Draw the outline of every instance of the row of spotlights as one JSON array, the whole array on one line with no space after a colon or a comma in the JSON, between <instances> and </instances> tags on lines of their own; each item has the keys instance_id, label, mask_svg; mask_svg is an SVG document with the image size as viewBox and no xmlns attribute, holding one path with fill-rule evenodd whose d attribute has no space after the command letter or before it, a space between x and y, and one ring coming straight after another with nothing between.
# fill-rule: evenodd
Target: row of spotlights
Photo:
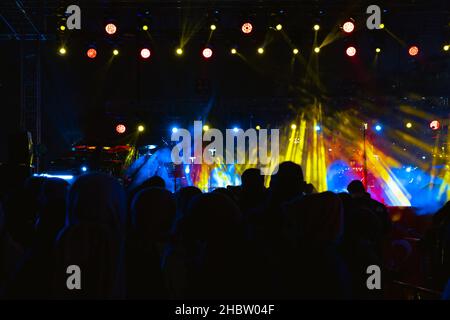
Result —
<instances>
[{"instance_id":1,"label":"row of spotlights","mask_svg":"<svg viewBox=\"0 0 450 320\"><path fill-rule=\"evenodd\" d=\"M213 50L210 48L204 48L202 52L203 57L207 59L211 58L213 54ZM90 48L86 51L86 55L90 58L93 59L97 57L97 50L94 48ZM143 48L140 52L140 56L145 59L149 58L151 55L151 51L147 48ZM67 53L67 49L64 47L60 47L58 51L60 55L64 55ZM184 52L182 48L177 48L175 52L179 56L183 55ZM262 47L257 48L257 53L262 54L264 53L264 48ZM231 48L230 53L234 55L238 53L236 48ZM294 55L297 55L300 51L295 47L292 51ZM120 53L118 49L114 49L112 53L116 56Z\"/></svg>"},{"instance_id":2,"label":"row of spotlights","mask_svg":"<svg viewBox=\"0 0 450 320\"><path fill-rule=\"evenodd\" d=\"M418 55L420 51L417 46L411 46L408 50L408 54L413 57ZM202 52L203 57L207 59L211 58L213 54L213 50L210 48L204 48ZM356 47L351 46L346 49L346 54L350 57L356 56L357 51ZM86 53L87 56L92 59L96 58L97 54L97 50L94 48L89 48ZM140 52L141 57L145 59L149 58L151 55L151 51L147 48L143 48ZM67 53L67 49L64 47L60 47L58 51L60 55L64 55ZM184 52L182 48L177 48L175 52L177 55L182 56ZM266 51L262 46L257 49L257 54L262 54ZM299 49L295 48L291 51L295 55L299 54ZM443 48L444 51L450 51L450 45L445 45ZM238 53L236 48L232 48L230 51L233 55ZM320 47L315 47L314 50L315 53L319 53L321 49ZM119 50L114 48L113 55L119 55ZM375 50L376 54L381 52L381 48L376 48Z\"/></svg>"},{"instance_id":3,"label":"row of spotlights","mask_svg":"<svg viewBox=\"0 0 450 320\"><path fill-rule=\"evenodd\" d=\"M438 120L434 120L429 123L430 128L434 130L438 130L441 126L440 122ZM126 126L123 124L118 124L116 127L116 132L120 134L122 134L126 132ZM383 128L381 124L376 124L374 127L375 131L380 132L384 129ZM137 131L141 133L145 131L145 127L142 125L138 125L137 130ZM322 130L321 126L317 124L317 125L313 126L315 131L320 131ZM407 122L405 126L410 129L414 126L411 122ZM203 131L207 131L211 128L206 123L203 127ZM171 128L172 133L177 133L179 129L178 127L172 127L172 130ZM293 131L297 129L297 125L292 123L290 127ZM239 131L239 127L235 127L231 130L236 133ZM258 125L254 128L257 130L260 130L262 126Z\"/></svg>"},{"instance_id":4,"label":"row of spotlights","mask_svg":"<svg viewBox=\"0 0 450 320\"><path fill-rule=\"evenodd\" d=\"M117 33L118 29L117 25L113 23L108 23L105 27L105 32L109 35L113 35ZM241 27L241 31L245 34L250 34L253 30L253 25L249 22L244 22ZM348 21L344 23L343 28L344 32L350 33L354 30L355 26L353 22ZM276 31L280 31L284 28L282 24L278 23L275 27ZM214 31L217 29L217 25L211 23L210 27L210 31ZM149 27L146 23L141 27L143 31L148 31ZM313 26L313 30L318 31L320 30L320 25L316 24ZM62 32L66 30L66 25L60 25L59 28ZM380 29L384 28L384 24L380 24Z\"/></svg>"}]
</instances>

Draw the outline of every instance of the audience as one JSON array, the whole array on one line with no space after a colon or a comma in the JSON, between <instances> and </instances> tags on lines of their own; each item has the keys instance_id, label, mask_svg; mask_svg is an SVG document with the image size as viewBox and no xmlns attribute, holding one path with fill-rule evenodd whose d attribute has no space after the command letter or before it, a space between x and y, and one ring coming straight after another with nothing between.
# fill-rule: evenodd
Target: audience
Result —
<instances>
[{"instance_id":1,"label":"audience","mask_svg":"<svg viewBox=\"0 0 450 320\"><path fill-rule=\"evenodd\" d=\"M176 211L175 200L172 194L167 190L156 187L152 187L141 190L134 198L131 210L131 228L129 229L127 251L127 296L130 298L168 298L163 281L163 274L160 267L160 263L165 247L169 242L172 223L175 219Z\"/></svg>"},{"instance_id":2,"label":"audience","mask_svg":"<svg viewBox=\"0 0 450 320\"><path fill-rule=\"evenodd\" d=\"M368 291L366 270L369 265L377 265L394 276L400 272L405 259L411 255L412 248L406 240L390 241L391 220L384 205L372 199L361 181L351 181L347 193L317 192L313 185L305 182L301 166L292 162L282 162L267 188L259 169L248 169L242 173L242 185L238 187L219 188L206 194L196 187L184 187L173 194L165 188L165 180L155 175L133 190L127 190L113 177L98 173L81 174L71 186L61 179L29 178L17 187L3 190L0 201L0 298L112 299L234 299L238 298L273 299L383 299L384 290ZM443 298L448 298L450 225L450 205L446 204L434 217L433 223L425 242L432 258L433 278ZM70 266L80 267L81 290L68 288L68 278L74 273ZM385 255L386 246L391 252Z\"/></svg>"}]
</instances>

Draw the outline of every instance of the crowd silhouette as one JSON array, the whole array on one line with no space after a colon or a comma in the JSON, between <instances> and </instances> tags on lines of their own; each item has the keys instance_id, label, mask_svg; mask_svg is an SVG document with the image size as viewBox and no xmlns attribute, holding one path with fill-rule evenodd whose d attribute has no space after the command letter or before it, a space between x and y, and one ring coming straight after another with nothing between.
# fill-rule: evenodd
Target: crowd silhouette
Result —
<instances>
[{"instance_id":1,"label":"crowd silhouette","mask_svg":"<svg viewBox=\"0 0 450 320\"><path fill-rule=\"evenodd\" d=\"M385 248L394 246L390 236L393 227L386 207L371 198L360 181L350 182L347 193L316 192L313 185L305 183L301 166L292 162L283 162L271 179L269 188L264 187L264 178L258 169L249 169L242 173L242 186L222 188L206 193L193 186L180 189L175 194L165 189L164 179L152 177L134 190L127 190L113 177L100 173L90 173L79 176L71 186L61 179L17 176L21 181L10 181L11 176L3 176L0 212L0 297L6 299L289 299L387 299L386 288L402 267L402 254L408 254L399 241L397 255L387 263ZM445 288L450 275L450 203L433 216L433 224L421 241L431 260L430 274L438 291L448 298L448 292ZM366 283L367 277L366 268L371 265L378 265L384 274L382 290L369 290ZM81 273L81 290L70 290L67 286L67 268L71 265L79 266Z\"/></svg>"}]
</instances>

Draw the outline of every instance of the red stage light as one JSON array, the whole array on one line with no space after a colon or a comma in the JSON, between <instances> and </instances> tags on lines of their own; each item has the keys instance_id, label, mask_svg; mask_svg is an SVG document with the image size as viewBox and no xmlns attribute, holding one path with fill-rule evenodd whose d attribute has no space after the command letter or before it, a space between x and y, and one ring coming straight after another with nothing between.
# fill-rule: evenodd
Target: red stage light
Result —
<instances>
[{"instance_id":1,"label":"red stage light","mask_svg":"<svg viewBox=\"0 0 450 320\"><path fill-rule=\"evenodd\" d=\"M354 31L355 27L354 23L350 21L348 21L343 24L343 31L347 33L350 33Z\"/></svg>"},{"instance_id":2,"label":"red stage light","mask_svg":"<svg viewBox=\"0 0 450 320\"><path fill-rule=\"evenodd\" d=\"M121 134L125 133L126 129L126 126L122 124L118 124L116 127L116 132L120 134Z\"/></svg>"},{"instance_id":3,"label":"red stage light","mask_svg":"<svg viewBox=\"0 0 450 320\"><path fill-rule=\"evenodd\" d=\"M105 30L109 35L112 35L116 33L117 29L116 25L112 23L110 23L106 25Z\"/></svg>"},{"instance_id":4,"label":"red stage light","mask_svg":"<svg viewBox=\"0 0 450 320\"><path fill-rule=\"evenodd\" d=\"M419 48L416 46L411 46L408 51L408 52L410 56L414 56L418 55L419 51Z\"/></svg>"},{"instance_id":5,"label":"red stage light","mask_svg":"<svg viewBox=\"0 0 450 320\"><path fill-rule=\"evenodd\" d=\"M441 126L440 122L437 120L432 120L434 121L430 122L430 125L429 125L432 130L438 130Z\"/></svg>"},{"instance_id":6,"label":"red stage light","mask_svg":"<svg viewBox=\"0 0 450 320\"><path fill-rule=\"evenodd\" d=\"M356 55L356 51L357 52L355 47L348 47L346 50L346 54L350 57L352 57Z\"/></svg>"},{"instance_id":7,"label":"red stage light","mask_svg":"<svg viewBox=\"0 0 450 320\"><path fill-rule=\"evenodd\" d=\"M147 48L143 48L140 52L141 57L144 59L148 59L150 57L151 53L151 51Z\"/></svg>"},{"instance_id":8,"label":"red stage light","mask_svg":"<svg viewBox=\"0 0 450 320\"><path fill-rule=\"evenodd\" d=\"M86 53L89 58L93 59L97 56L97 52L96 49L92 48L91 48L87 50L87 53Z\"/></svg>"},{"instance_id":9,"label":"red stage light","mask_svg":"<svg viewBox=\"0 0 450 320\"><path fill-rule=\"evenodd\" d=\"M244 34L248 34L252 32L253 27L251 23L247 22L243 24L241 29Z\"/></svg>"},{"instance_id":10,"label":"red stage light","mask_svg":"<svg viewBox=\"0 0 450 320\"><path fill-rule=\"evenodd\" d=\"M205 59L208 59L212 57L213 51L209 48L205 48L204 50L203 48L202 54Z\"/></svg>"}]
</instances>

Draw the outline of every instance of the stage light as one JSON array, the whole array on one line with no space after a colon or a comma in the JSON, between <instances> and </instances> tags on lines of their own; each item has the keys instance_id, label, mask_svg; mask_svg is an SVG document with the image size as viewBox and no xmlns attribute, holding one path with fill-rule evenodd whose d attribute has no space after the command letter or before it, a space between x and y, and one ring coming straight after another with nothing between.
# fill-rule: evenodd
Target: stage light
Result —
<instances>
[{"instance_id":1,"label":"stage light","mask_svg":"<svg viewBox=\"0 0 450 320\"><path fill-rule=\"evenodd\" d=\"M116 33L117 29L116 25L112 23L110 23L105 26L105 31L110 35L112 35Z\"/></svg>"},{"instance_id":2,"label":"stage light","mask_svg":"<svg viewBox=\"0 0 450 320\"><path fill-rule=\"evenodd\" d=\"M314 51L315 53L319 53L320 51L320 47L316 47L315 49L314 47Z\"/></svg>"},{"instance_id":3,"label":"stage light","mask_svg":"<svg viewBox=\"0 0 450 320\"><path fill-rule=\"evenodd\" d=\"M277 24L276 26L276 30L279 31L281 31L283 27L281 24Z\"/></svg>"},{"instance_id":4,"label":"stage light","mask_svg":"<svg viewBox=\"0 0 450 320\"><path fill-rule=\"evenodd\" d=\"M181 48L177 48L176 50L176 54L180 56L183 54L183 49Z\"/></svg>"},{"instance_id":5,"label":"stage light","mask_svg":"<svg viewBox=\"0 0 450 320\"><path fill-rule=\"evenodd\" d=\"M261 47L257 49L258 54L263 54L264 52L264 48Z\"/></svg>"},{"instance_id":6,"label":"stage light","mask_svg":"<svg viewBox=\"0 0 450 320\"><path fill-rule=\"evenodd\" d=\"M178 132L178 128L177 127L173 127L171 131L173 132L171 133L177 133Z\"/></svg>"},{"instance_id":7,"label":"stage light","mask_svg":"<svg viewBox=\"0 0 450 320\"><path fill-rule=\"evenodd\" d=\"M412 171L412 166L411 168L410 166L406 168L406 172L409 173Z\"/></svg>"},{"instance_id":8,"label":"stage light","mask_svg":"<svg viewBox=\"0 0 450 320\"><path fill-rule=\"evenodd\" d=\"M346 52L347 56L352 57L356 55L356 48L354 47L348 47L346 50Z\"/></svg>"},{"instance_id":9,"label":"stage light","mask_svg":"<svg viewBox=\"0 0 450 320\"><path fill-rule=\"evenodd\" d=\"M417 56L419 52L419 48L416 46L411 46L408 51L409 55L412 56Z\"/></svg>"},{"instance_id":10,"label":"stage light","mask_svg":"<svg viewBox=\"0 0 450 320\"><path fill-rule=\"evenodd\" d=\"M65 31L66 30L66 26L65 25L61 25L59 29L62 31Z\"/></svg>"},{"instance_id":11,"label":"stage light","mask_svg":"<svg viewBox=\"0 0 450 320\"><path fill-rule=\"evenodd\" d=\"M213 30L217 30L215 29L217 28L215 24L211 24L210 26L210 30L215 31Z\"/></svg>"},{"instance_id":12,"label":"stage light","mask_svg":"<svg viewBox=\"0 0 450 320\"><path fill-rule=\"evenodd\" d=\"M202 50L202 54L205 59L208 59L212 57L213 53L212 49L208 48L206 48Z\"/></svg>"},{"instance_id":13,"label":"stage light","mask_svg":"<svg viewBox=\"0 0 450 320\"><path fill-rule=\"evenodd\" d=\"M250 34L252 32L253 28L252 24L248 22L247 22L242 25L241 29L244 34Z\"/></svg>"},{"instance_id":14,"label":"stage light","mask_svg":"<svg viewBox=\"0 0 450 320\"><path fill-rule=\"evenodd\" d=\"M378 132L380 132L382 130L382 126L378 124L378 125L375 126L375 130Z\"/></svg>"},{"instance_id":15,"label":"stage light","mask_svg":"<svg viewBox=\"0 0 450 320\"><path fill-rule=\"evenodd\" d=\"M82 166L81 169L82 172L87 172L88 170L89 169L85 166Z\"/></svg>"},{"instance_id":16,"label":"stage light","mask_svg":"<svg viewBox=\"0 0 450 320\"><path fill-rule=\"evenodd\" d=\"M185 170L185 174L189 174L190 172L190 170L189 165L186 165L185 168L184 172Z\"/></svg>"},{"instance_id":17,"label":"stage light","mask_svg":"<svg viewBox=\"0 0 450 320\"><path fill-rule=\"evenodd\" d=\"M350 33L354 31L355 27L354 23L350 21L348 21L343 24L343 31L346 33Z\"/></svg>"},{"instance_id":18,"label":"stage light","mask_svg":"<svg viewBox=\"0 0 450 320\"><path fill-rule=\"evenodd\" d=\"M145 128L143 125L139 125L137 128L138 132L144 132Z\"/></svg>"},{"instance_id":19,"label":"stage light","mask_svg":"<svg viewBox=\"0 0 450 320\"><path fill-rule=\"evenodd\" d=\"M379 48L377 48L375 49L376 53L380 53L381 51L381 49Z\"/></svg>"},{"instance_id":20,"label":"stage light","mask_svg":"<svg viewBox=\"0 0 450 320\"><path fill-rule=\"evenodd\" d=\"M412 128L412 126L413 126L411 122L407 122L409 123L406 123L406 128Z\"/></svg>"},{"instance_id":21,"label":"stage light","mask_svg":"<svg viewBox=\"0 0 450 320\"><path fill-rule=\"evenodd\" d=\"M115 129L116 129L116 132L120 134L121 134L125 133L126 129L126 126L122 124L118 124Z\"/></svg>"},{"instance_id":22,"label":"stage light","mask_svg":"<svg viewBox=\"0 0 450 320\"><path fill-rule=\"evenodd\" d=\"M237 54L237 50L234 48L232 48L230 52L232 53L230 54L234 54L232 55Z\"/></svg>"},{"instance_id":23,"label":"stage light","mask_svg":"<svg viewBox=\"0 0 450 320\"><path fill-rule=\"evenodd\" d=\"M291 127L292 130L295 130L297 128L296 124L292 124Z\"/></svg>"},{"instance_id":24,"label":"stage light","mask_svg":"<svg viewBox=\"0 0 450 320\"><path fill-rule=\"evenodd\" d=\"M87 55L90 59L94 59L97 55L97 52L95 48L91 48L89 49L88 49L86 53Z\"/></svg>"},{"instance_id":25,"label":"stage light","mask_svg":"<svg viewBox=\"0 0 450 320\"><path fill-rule=\"evenodd\" d=\"M430 122L430 125L429 125L432 130L438 130L441 126L440 122L438 120L434 120Z\"/></svg>"},{"instance_id":26,"label":"stage light","mask_svg":"<svg viewBox=\"0 0 450 320\"><path fill-rule=\"evenodd\" d=\"M261 128L260 124L259 126L258 124L256 127L256 130L260 130Z\"/></svg>"},{"instance_id":27,"label":"stage light","mask_svg":"<svg viewBox=\"0 0 450 320\"><path fill-rule=\"evenodd\" d=\"M320 125L315 125L314 130L317 131L321 131L321 129Z\"/></svg>"},{"instance_id":28,"label":"stage light","mask_svg":"<svg viewBox=\"0 0 450 320\"><path fill-rule=\"evenodd\" d=\"M422 156L422 159L425 160L426 160L426 156Z\"/></svg>"},{"instance_id":29,"label":"stage light","mask_svg":"<svg viewBox=\"0 0 450 320\"><path fill-rule=\"evenodd\" d=\"M380 29L384 29L385 26L382 22L379 26Z\"/></svg>"},{"instance_id":30,"label":"stage light","mask_svg":"<svg viewBox=\"0 0 450 320\"><path fill-rule=\"evenodd\" d=\"M238 133L239 129L238 127L234 127L233 130L234 133Z\"/></svg>"},{"instance_id":31,"label":"stage light","mask_svg":"<svg viewBox=\"0 0 450 320\"><path fill-rule=\"evenodd\" d=\"M143 25L142 28L143 31L148 31L149 28L148 25Z\"/></svg>"},{"instance_id":32,"label":"stage light","mask_svg":"<svg viewBox=\"0 0 450 320\"><path fill-rule=\"evenodd\" d=\"M151 51L147 48L143 48L140 52L141 57L144 59L148 59L151 55Z\"/></svg>"},{"instance_id":33,"label":"stage light","mask_svg":"<svg viewBox=\"0 0 450 320\"><path fill-rule=\"evenodd\" d=\"M300 51L296 48L294 48L292 52L293 52L294 55L297 55L299 52Z\"/></svg>"},{"instance_id":34,"label":"stage light","mask_svg":"<svg viewBox=\"0 0 450 320\"><path fill-rule=\"evenodd\" d=\"M444 45L443 48L444 51L449 51L450 47L450 45Z\"/></svg>"},{"instance_id":35,"label":"stage light","mask_svg":"<svg viewBox=\"0 0 450 320\"><path fill-rule=\"evenodd\" d=\"M60 47L59 50L59 54L64 55L68 52L67 51L64 47Z\"/></svg>"},{"instance_id":36,"label":"stage light","mask_svg":"<svg viewBox=\"0 0 450 320\"><path fill-rule=\"evenodd\" d=\"M113 55L117 56L119 54L119 50L118 49L114 49L113 51Z\"/></svg>"},{"instance_id":37,"label":"stage light","mask_svg":"<svg viewBox=\"0 0 450 320\"><path fill-rule=\"evenodd\" d=\"M316 32L317 31L321 28L320 27L317 23L316 26L315 24L313 28Z\"/></svg>"},{"instance_id":38,"label":"stage light","mask_svg":"<svg viewBox=\"0 0 450 320\"><path fill-rule=\"evenodd\" d=\"M209 130L210 129L208 125L204 125L203 127L203 131L205 131L205 132Z\"/></svg>"}]
</instances>

